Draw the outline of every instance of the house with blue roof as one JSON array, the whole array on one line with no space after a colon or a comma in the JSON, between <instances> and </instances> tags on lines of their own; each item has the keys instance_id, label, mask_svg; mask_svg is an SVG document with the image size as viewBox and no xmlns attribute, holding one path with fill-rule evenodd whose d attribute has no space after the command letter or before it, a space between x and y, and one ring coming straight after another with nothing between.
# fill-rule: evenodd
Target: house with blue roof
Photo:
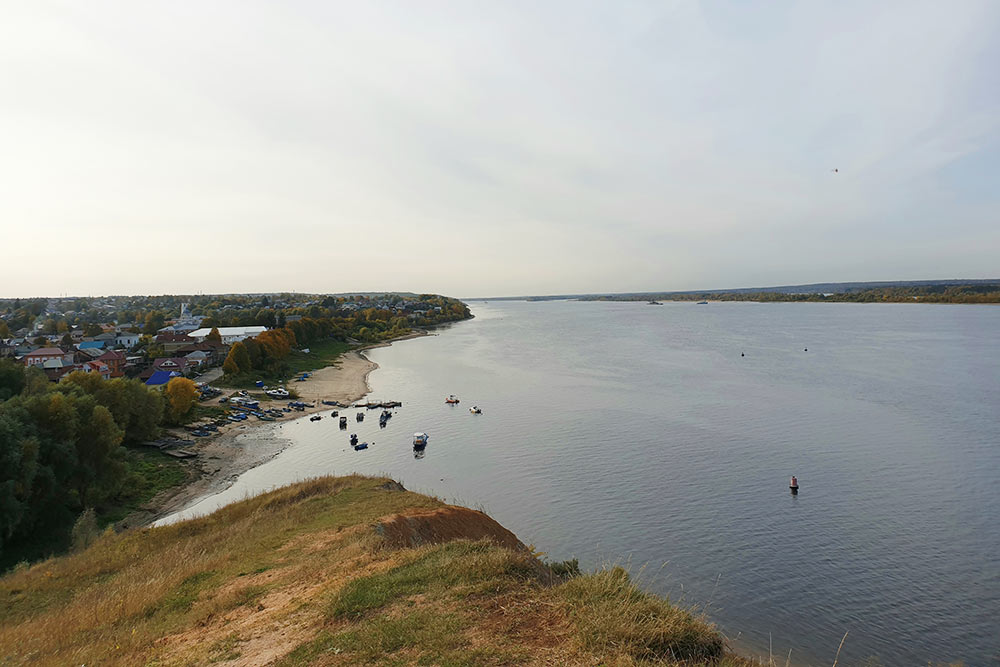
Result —
<instances>
[{"instance_id":1,"label":"house with blue roof","mask_svg":"<svg viewBox=\"0 0 1000 667\"><path fill-rule=\"evenodd\" d=\"M82 350L89 349L98 349L96 350L104 349L107 343L107 340L94 340L90 341L86 341L82 342L78 345L78 349Z\"/></svg>"},{"instance_id":2,"label":"house with blue roof","mask_svg":"<svg viewBox=\"0 0 1000 667\"><path fill-rule=\"evenodd\" d=\"M146 386L161 387L165 386L173 377L181 377L181 374L175 371L155 371L145 383Z\"/></svg>"}]
</instances>

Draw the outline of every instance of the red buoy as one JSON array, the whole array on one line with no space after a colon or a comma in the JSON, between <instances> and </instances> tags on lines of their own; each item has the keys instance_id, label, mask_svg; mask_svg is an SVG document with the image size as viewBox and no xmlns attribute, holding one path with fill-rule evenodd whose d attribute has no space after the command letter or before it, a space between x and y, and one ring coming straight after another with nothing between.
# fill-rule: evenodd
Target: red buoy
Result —
<instances>
[{"instance_id":1,"label":"red buoy","mask_svg":"<svg viewBox=\"0 0 1000 667\"><path fill-rule=\"evenodd\" d=\"M798 484L796 476L791 476L789 487L793 494L796 494L798 491Z\"/></svg>"}]
</instances>

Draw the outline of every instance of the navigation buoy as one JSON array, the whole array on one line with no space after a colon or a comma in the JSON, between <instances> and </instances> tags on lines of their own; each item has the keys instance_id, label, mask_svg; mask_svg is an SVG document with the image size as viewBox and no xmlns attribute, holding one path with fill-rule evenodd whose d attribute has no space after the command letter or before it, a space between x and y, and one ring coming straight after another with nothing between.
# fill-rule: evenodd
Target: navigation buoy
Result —
<instances>
[{"instance_id":1,"label":"navigation buoy","mask_svg":"<svg viewBox=\"0 0 1000 667\"><path fill-rule=\"evenodd\" d=\"M789 487L793 495L797 494L799 488L797 478L796 476L791 476Z\"/></svg>"},{"instance_id":2,"label":"navigation buoy","mask_svg":"<svg viewBox=\"0 0 1000 667\"><path fill-rule=\"evenodd\" d=\"M744 357L745 355L745 354L741 352L741 357Z\"/></svg>"},{"instance_id":3,"label":"navigation buoy","mask_svg":"<svg viewBox=\"0 0 1000 667\"><path fill-rule=\"evenodd\" d=\"M804 351L807 352L808 350L808 348L805 348Z\"/></svg>"}]
</instances>

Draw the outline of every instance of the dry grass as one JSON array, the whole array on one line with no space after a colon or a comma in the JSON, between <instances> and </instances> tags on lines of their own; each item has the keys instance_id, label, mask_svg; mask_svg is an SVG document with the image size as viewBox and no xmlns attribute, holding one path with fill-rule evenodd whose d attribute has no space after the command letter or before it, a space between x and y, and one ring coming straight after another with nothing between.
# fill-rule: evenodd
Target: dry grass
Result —
<instances>
[{"instance_id":1,"label":"dry grass","mask_svg":"<svg viewBox=\"0 0 1000 667\"><path fill-rule=\"evenodd\" d=\"M210 516L170 526L102 537L85 551L15 571L0 580L0 664L220 665L389 664L477 665L542 664L588 665L693 664L746 665L753 663L728 655L719 635L705 621L637 589L621 567L561 581L538 563L528 550L501 546L505 531L484 515L445 507L440 501L387 486L385 480L354 476L307 481L227 507ZM415 547L401 546L376 533L375 526L398 525L405 519L409 530L430 528L441 537ZM444 525L452 516L466 528Z\"/></svg>"}]
</instances>

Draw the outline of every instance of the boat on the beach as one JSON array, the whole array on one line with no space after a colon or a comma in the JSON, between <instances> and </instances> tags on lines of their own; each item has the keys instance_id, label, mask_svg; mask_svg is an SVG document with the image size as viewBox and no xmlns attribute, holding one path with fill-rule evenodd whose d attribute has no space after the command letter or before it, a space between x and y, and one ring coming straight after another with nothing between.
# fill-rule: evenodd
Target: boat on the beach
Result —
<instances>
[{"instance_id":1,"label":"boat on the beach","mask_svg":"<svg viewBox=\"0 0 1000 667\"><path fill-rule=\"evenodd\" d=\"M381 403L381 407L387 408L402 407L402 403L399 401L390 401Z\"/></svg>"},{"instance_id":2,"label":"boat on the beach","mask_svg":"<svg viewBox=\"0 0 1000 667\"><path fill-rule=\"evenodd\" d=\"M414 434L413 445L414 449L422 449L427 446L427 442L429 437L427 433L423 432L418 432Z\"/></svg>"},{"instance_id":3,"label":"boat on the beach","mask_svg":"<svg viewBox=\"0 0 1000 667\"><path fill-rule=\"evenodd\" d=\"M368 443L366 442L363 442L356 444L353 446L356 452L357 451L363 450L368 448Z\"/></svg>"},{"instance_id":4,"label":"boat on the beach","mask_svg":"<svg viewBox=\"0 0 1000 667\"><path fill-rule=\"evenodd\" d=\"M457 404L461 401L453 394L446 398L445 403L455 405L453 404Z\"/></svg>"},{"instance_id":5,"label":"boat on the beach","mask_svg":"<svg viewBox=\"0 0 1000 667\"><path fill-rule=\"evenodd\" d=\"M265 394L273 398L287 398L291 395L286 389L280 388L275 388L266 390Z\"/></svg>"},{"instance_id":6,"label":"boat on the beach","mask_svg":"<svg viewBox=\"0 0 1000 667\"><path fill-rule=\"evenodd\" d=\"M364 414L363 412L360 412L356 413L356 421L361 423L364 419Z\"/></svg>"},{"instance_id":7,"label":"boat on the beach","mask_svg":"<svg viewBox=\"0 0 1000 667\"><path fill-rule=\"evenodd\" d=\"M470 413L475 414L482 414L482 413L481 409L477 406L469 407Z\"/></svg>"},{"instance_id":8,"label":"boat on the beach","mask_svg":"<svg viewBox=\"0 0 1000 667\"><path fill-rule=\"evenodd\" d=\"M351 434L350 437L350 443L352 447L358 443L358 438L357 434Z\"/></svg>"},{"instance_id":9,"label":"boat on the beach","mask_svg":"<svg viewBox=\"0 0 1000 667\"><path fill-rule=\"evenodd\" d=\"M322 419L322 416L320 415L314 415L310 417L310 421L318 421Z\"/></svg>"}]
</instances>

